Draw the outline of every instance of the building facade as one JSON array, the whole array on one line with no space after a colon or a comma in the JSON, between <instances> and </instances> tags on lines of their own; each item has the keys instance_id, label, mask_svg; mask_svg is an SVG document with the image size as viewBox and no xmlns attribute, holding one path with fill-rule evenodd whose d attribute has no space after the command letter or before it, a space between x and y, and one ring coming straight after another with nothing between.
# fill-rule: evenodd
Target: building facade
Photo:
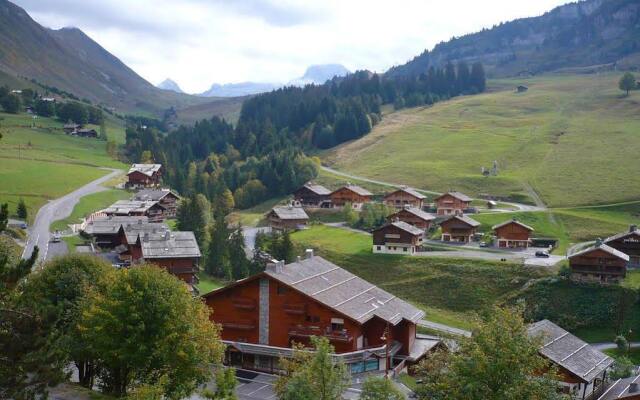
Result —
<instances>
[{"instance_id":1,"label":"building facade","mask_svg":"<svg viewBox=\"0 0 640 400\"><path fill-rule=\"evenodd\" d=\"M615 235L604 240L604 244L605 244L629 256L629 261L628 266L632 268L636 268L640 267L640 232L638 230L636 225L631 225L628 231Z\"/></svg>"},{"instance_id":2,"label":"building facade","mask_svg":"<svg viewBox=\"0 0 640 400\"><path fill-rule=\"evenodd\" d=\"M440 223L442 233L441 238L442 241L451 242L468 243L472 241L476 233L480 223L464 215L453 215Z\"/></svg>"},{"instance_id":3,"label":"building facade","mask_svg":"<svg viewBox=\"0 0 640 400\"><path fill-rule=\"evenodd\" d=\"M307 250L306 256L291 264L280 262L269 264L264 272L213 291L203 296L207 305L215 310L210 319L222 326L221 336L227 347L225 362L236 367L273 373L281 371L280 357L292 357L292 345L297 342L308 346L312 336L327 338L335 349L334 360L343 361L352 373L383 370L405 363L418 362L427 352L425 342L416 332L416 322L425 316L422 311L322 258L314 255L312 250Z\"/></svg>"},{"instance_id":4,"label":"building facade","mask_svg":"<svg viewBox=\"0 0 640 400\"><path fill-rule=\"evenodd\" d=\"M419 251L423 243L424 231L421 229L402 221L393 221L382 226L372 232L373 244L373 253L398 254L414 254Z\"/></svg>"},{"instance_id":5,"label":"building facade","mask_svg":"<svg viewBox=\"0 0 640 400\"><path fill-rule=\"evenodd\" d=\"M496 240L497 247L504 248L529 248L531 241L530 235L534 230L533 228L514 219L513 219L492 227Z\"/></svg>"},{"instance_id":6,"label":"building facade","mask_svg":"<svg viewBox=\"0 0 640 400\"><path fill-rule=\"evenodd\" d=\"M629 260L629 256L605 244L599 239L594 246L573 254L568 257L571 271L571 279L578 282L616 283L620 283L626 275L627 264Z\"/></svg>"},{"instance_id":7,"label":"building facade","mask_svg":"<svg viewBox=\"0 0 640 400\"><path fill-rule=\"evenodd\" d=\"M330 195L331 191L323 186L309 183L293 192L294 200L300 203L303 207L318 208L329 208L331 204Z\"/></svg>"},{"instance_id":8,"label":"building facade","mask_svg":"<svg viewBox=\"0 0 640 400\"><path fill-rule=\"evenodd\" d=\"M426 196L409 187L402 187L397 190L388 194L384 198L384 203L390 207L394 207L398 209L402 209L408 206L416 208L422 210Z\"/></svg>"},{"instance_id":9,"label":"building facade","mask_svg":"<svg viewBox=\"0 0 640 400\"><path fill-rule=\"evenodd\" d=\"M126 186L129 188L157 187L161 183L162 173L162 164L132 164L127 174L128 180Z\"/></svg>"},{"instance_id":10,"label":"building facade","mask_svg":"<svg viewBox=\"0 0 640 400\"><path fill-rule=\"evenodd\" d=\"M177 212L177 208L180 197L176 193L169 189L144 189L139 191L134 195L133 200L144 201L156 201L163 207L164 218L175 218Z\"/></svg>"},{"instance_id":11,"label":"building facade","mask_svg":"<svg viewBox=\"0 0 640 400\"><path fill-rule=\"evenodd\" d=\"M104 210L104 213L108 216L144 216L148 217L149 222L162 222L165 218L165 209L158 201L121 200L119 200Z\"/></svg>"},{"instance_id":12,"label":"building facade","mask_svg":"<svg viewBox=\"0 0 640 400\"><path fill-rule=\"evenodd\" d=\"M407 223L425 231L428 231L431 227L435 219L435 216L420 209L413 207L406 206L400 210L393 214L388 217L388 221L392 222L398 220Z\"/></svg>"},{"instance_id":13,"label":"building facade","mask_svg":"<svg viewBox=\"0 0 640 400\"><path fill-rule=\"evenodd\" d=\"M472 200L471 198L459 192L447 192L435 198L435 203L438 215L459 215L463 214L468 208L469 210Z\"/></svg>"},{"instance_id":14,"label":"building facade","mask_svg":"<svg viewBox=\"0 0 640 400\"><path fill-rule=\"evenodd\" d=\"M339 208L343 207L349 202L354 209L361 209L364 204L371 201L372 193L356 185L346 185L336 190L330 194L330 196L332 207Z\"/></svg>"},{"instance_id":15,"label":"building facade","mask_svg":"<svg viewBox=\"0 0 640 400\"><path fill-rule=\"evenodd\" d=\"M309 218L305 211L301 207L287 206L280 207L274 207L267 215L267 219L271 228L278 231L289 230L294 230L302 228L307 225Z\"/></svg>"}]
</instances>

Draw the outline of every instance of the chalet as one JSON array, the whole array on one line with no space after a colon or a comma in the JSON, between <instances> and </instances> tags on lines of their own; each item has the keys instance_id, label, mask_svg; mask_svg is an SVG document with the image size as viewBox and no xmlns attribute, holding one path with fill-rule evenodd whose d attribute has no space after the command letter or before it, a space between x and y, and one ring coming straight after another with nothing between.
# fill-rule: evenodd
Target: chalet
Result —
<instances>
[{"instance_id":1,"label":"chalet","mask_svg":"<svg viewBox=\"0 0 640 400\"><path fill-rule=\"evenodd\" d=\"M285 206L280 206L278 207L274 207L267 215L270 227L275 230L293 230L298 229L306 225L309 219L308 215L306 213L301 207Z\"/></svg>"},{"instance_id":2,"label":"chalet","mask_svg":"<svg viewBox=\"0 0 640 400\"><path fill-rule=\"evenodd\" d=\"M149 222L160 222L164 220L165 216L165 209L159 202L155 201L122 200L119 200L104 210L104 213L108 216L144 216L148 217Z\"/></svg>"},{"instance_id":3,"label":"chalet","mask_svg":"<svg viewBox=\"0 0 640 400\"><path fill-rule=\"evenodd\" d=\"M410 206L418 209L422 209L424 205L424 201L426 198L426 196L409 187L404 186L399 188L399 189L384 196L384 202L387 206L392 207L399 209L405 208L406 206Z\"/></svg>"},{"instance_id":4,"label":"chalet","mask_svg":"<svg viewBox=\"0 0 640 400\"><path fill-rule=\"evenodd\" d=\"M472 199L469 197L459 192L447 192L435 198L435 201L438 215L446 215L463 214L465 210L469 209Z\"/></svg>"},{"instance_id":5,"label":"chalet","mask_svg":"<svg viewBox=\"0 0 640 400\"><path fill-rule=\"evenodd\" d=\"M416 323L424 317L424 312L321 257L313 255L313 250L307 250L305 257L285 266L284 261L268 264L265 271L203 295L206 304L215 311L210 318L222 327L221 337L226 346L225 363L235 367L272 373L281 371L280 357L291 357L293 343L309 344L312 336L327 338L334 347L333 360L345 362L352 374L383 370L418 362L435 347L439 341L416 334Z\"/></svg>"},{"instance_id":6,"label":"chalet","mask_svg":"<svg viewBox=\"0 0 640 400\"><path fill-rule=\"evenodd\" d=\"M133 200L142 201L154 201L159 203L164 209L164 218L175 218L177 211L177 205L180 198L176 193L169 189L143 189L134 194Z\"/></svg>"},{"instance_id":7,"label":"chalet","mask_svg":"<svg viewBox=\"0 0 640 400\"><path fill-rule=\"evenodd\" d=\"M394 221L398 220L407 223L425 231L429 230L432 224L435 219L435 216L420 209L415 207L409 206L405 206L405 207L393 214L388 217L388 221Z\"/></svg>"},{"instance_id":8,"label":"chalet","mask_svg":"<svg viewBox=\"0 0 640 400\"><path fill-rule=\"evenodd\" d=\"M453 215L440 223L442 232L441 237L441 241L468 243L472 241L475 234L480 223L464 215Z\"/></svg>"},{"instance_id":9,"label":"chalet","mask_svg":"<svg viewBox=\"0 0 640 400\"><path fill-rule=\"evenodd\" d=\"M626 267L629 260L629 256L605 244L599 239L594 246L573 254L568 257L571 271L571 279L575 281L582 282L619 283L626 275Z\"/></svg>"},{"instance_id":10,"label":"chalet","mask_svg":"<svg viewBox=\"0 0 640 400\"><path fill-rule=\"evenodd\" d=\"M640 232L638 230L636 225L631 225L628 231L615 235L604 240L604 244L609 246L628 255L629 257L629 267L640 267Z\"/></svg>"},{"instance_id":11,"label":"chalet","mask_svg":"<svg viewBox=\"0 0 640 400\"><path fill-rule=\"evenodd\" d=\"M563 392L570 395L574 399L592 399L603 392L605 388L607 370L615 360L548 320L543 320L530 325L528 329L528 335L532 338L537 338L541 340L541 346L538 353L556 367L559 377L559 384Z\"/></svg>"},{"instance_id":12,"label":"chalet","mask_svg":"<svg viewBox=\"0 0 640 400\"><path fill-rule=\"evenodd\" d=\"M152 233L146 232L138 235L134 245L130 247L131 259L133 263L148 262L163 268L168 272L185 282L193 289L193 285L197 284L197 274L199 270L198 264L201 257L201 253L193 232L181 231L173 232L169 231Z\"/></svg>"},{"instance_id":13,"label":"chalet","mask_svg":"<svg viewBox=\"0 0 640 400\"><path fill-rule=\"evenodd\" d=\"M395 221L386 224L379 228L373 231L373 253L399 254L415 254L423 244L424 230L421 229L402 221Z\"/></svg>"},{"instance_id":14,"label":"chalet","mask_svg":"<svg viewBox=\"0 0 640 400\"><path fill-rule=\"evenodd\" d=\"M102 216L87 222L82 228L81 230L84 235L91 237L96 245L102 248L113 248L121 244L119 237L119 230L122 225L131 224L148 224L148 217L144 216Z\"/></svg>"},{"instance_id":15,"label":"chalet","mask_svg":"<svg viewBox=\"0 0 640 400\"><path fill-rule=\"evenodd\" d=\"M330 198L331 191L323 186L310 183L308 183L296 190L293 195L295 201L299 202L304 207L329 207L331 203Z\"/></svg>"},{"instance_id":16,"label":"chalet","mask_svg":"<svg viewBox=\"0 0 640 400\"><path fill-rule=\"evenodd\" d=\"M331 202L333 207L340 208L345 206L349 202L354 209L360 209L362 205L371 201L372 193L356 185L349 184L332 192L330 195Z\"/></svg>"},{"instance_id":17,"label":"chalet","mask_svg":"<svg viewBox=\"0 0 640 400\"><path fill-rule=\"evenodd\" d=\"M68 134L71 134L76 132L77 130L82 128L83 126L78 124L72 123L68 123L63 125L63 131Z\"/></svg>"},{"instance_id":18,"label":"chalet","mask_svg":"<svg viewBox=\"0 0 640 400\"><path fill-rule=\"evenodd\" d=\"M153 187L159 185L162 175L162 164L132 164L127 174L128 180L126 186L135 188L146 187Z\"/></svg>"},{"instance_id":19,"label":"chalet","mask_svg":"<svg viewBox=\"0 0 640 400\"><path fill-rule=\"evenodd\" d=\"M74 133L74 135L81 137L97 138L98 137L98 133L95 129L91 129L84 128L80 129L77 129Z\"/></svg>"},{"instance_id":20,"label":"chalet","mask_svg":"<svg viewBox=\"0 0 640 400\"><path fill-rule=\"evenodd\" d=\"M619 399L626 400L640 400L640 375L634 375L630 377L615 380L597 400L615 400Z\"/></svg>"},{"instance_id":21,"label":"chalet","mask_svg":"<svg viewBox=\"0 0 640 400\"><path fill-rule=\"evenodd\" d=\"M527 225L520 222L514 218L514 219L496 225L492 227L497 241L497 246L501 248L528 248L530 244L530 236L534 229Z\"/></svg>"},{"instance_id":22,"label":"chalet","mask_svg":"<svg viewBox=\"0 0 640 400\"><path fill-rule=\"evenodd\" d=\"M518 93L522 93L528 91L528 87L523 85L518 85L516 89Z\"/></svg>"}]
</instances>

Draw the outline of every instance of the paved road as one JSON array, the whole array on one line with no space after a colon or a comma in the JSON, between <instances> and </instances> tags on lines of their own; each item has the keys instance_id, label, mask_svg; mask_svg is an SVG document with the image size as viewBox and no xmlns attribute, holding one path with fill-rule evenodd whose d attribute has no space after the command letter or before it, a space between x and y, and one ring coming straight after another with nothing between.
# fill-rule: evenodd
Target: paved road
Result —
<instances>
[{"instance_id":1,"label":"paved road","mask_svg":"<svg viewBox=\"0 0 640 400\"><path fill-rule=\"evenodd\" d=\"M603 343L592 343L591 346L601 351L610 349L614 349L618 347L616 344L612 342L605 342ZM631 342L631 344L630 344L632 348L639 348L640 346L640 342Z\"/></svg>"},{"instance_id":2,"label":"paved road","mask_svg":"<svg viewBox=\"0 0 640 400\"><path fill-rule=\"evenodd\" d=\"M452 335L457 336L471 337L472 333L469 331L453 327L447 325L426 320L422 320L418 321L418 325L422 327L426 328L443 333Z\"/></svg>"},{"instance_id":3,"label":"paved road","mask_svg":"<svg viewBox=\"0 0 640 400\"><path fill-rule=\"evenodd\" d=\"M242 231L244 239L245 249L248 255L253 256L253 252L255 247L255 242L256 236L259 232L266 233L271 231L271 227L242 227Z\"/></svg>"},{"instance_id":4,"label":"paved road","mask_svg":"<svg viewBox=\"0 0 640 400\"><path fill-rule=\"evenodd\" d=\"M117 176L124 171L110 168L110 173L64 196L50 201L39 209L33 224L28 230L28 239L23 254L23 258L29 258L36 244L40 249L39 260L43 261L54 255L64 254L66 251L66 245L55 244L51 243L51 248L49 247L50 243L50 225L54 222L68 217L72 213L73 209L78 202L80 198L86 195L106 190L101 184Z\"/></svg>"},{"instance_id":5,"label":"paved road","mask_svg":"<svg viewBox=\"0 0 640 400\"><path fill-rule=\"evenodd\" d=\"M327 172L347 178L358 180L384 186L397 188L402 185L367 178L339 171L326 166L320 166L321 169ZM547 208L542 204L540 199L540 204L536 205L530 205L518 203L506 202L500 202L516 208L519 211L525 211L529 212L534 211L542 211ZM438 192L420 188L415 188L419 191L424 193L438 195L443 193ZM534 201L539 201L539 197L535 194Z\"/></svg>"}]
</instances>

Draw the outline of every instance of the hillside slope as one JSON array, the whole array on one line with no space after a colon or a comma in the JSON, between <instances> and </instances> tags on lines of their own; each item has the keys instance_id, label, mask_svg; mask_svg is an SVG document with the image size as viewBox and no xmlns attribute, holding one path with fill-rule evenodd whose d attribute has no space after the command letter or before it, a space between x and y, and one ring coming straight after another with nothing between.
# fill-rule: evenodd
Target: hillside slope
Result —
<instances>
[{"instance_id":1,"label":"hillside slope","mask_svg":"<svg viewBox=\"0 0 640 400\"><path fill-rule=\"evenodd\" d=\"M121 112L145 112L157 114L170 107L178 108L212 101L216 99L202 99L198 97L158 89L137 74L116 57L107 51L77 28L66 28L55 30L44 28L36 22L21 8L6 0L0 0L0 70L10 75L31 78L50 86L54 86L96 103L114 107Z\"/></svg>"},{"instance_id":2,"label":"hillside slope","mask_svg":"<svg viewBox=\"0 0 640 400\"><path fill-rule=\"evenodd\" d=\"M389 182L397 182L440 191L455 189L475 195L486 193L522 201L534 189L548 206L563 206L601 204L635 200L640 199L640 159L636 156L640 150L640 116L637 111L640 103L640 92L634 92L628 97L622 97L617 87L618 74L608 73L596 75L555 75L524 79L510 79L490 82L490 93L461 97L426 108L411 109L387 115L369 135L324 154L324 161L341 171ZM483 177L481 167L491 168L494 160L498 162L499 176ZM523 83L529 86L527 93L516 93L513 87Z\"/></svg>"},{"instance_id":3,"label":"hillside slope","mask_svg":"<svg viewBox=\"0 0 640 400\"><path fill-rule=\"evenodd\" d=\"M532 74L564 68L588 66L611 63L623 64L628 67L640 66L637 55L640 51L640 3L635 0L586 0L557 7L541 16L514 20L477 33L467 35L438 44L432 51L421 54L408 63L391 69L388 74L393 76L404 75L416 75L425 71L432 65L438 66L450 61L464 60L468 62L480 61L484 63L489 76L514 76L520 74Z\"/></svg>"}]
</instances>

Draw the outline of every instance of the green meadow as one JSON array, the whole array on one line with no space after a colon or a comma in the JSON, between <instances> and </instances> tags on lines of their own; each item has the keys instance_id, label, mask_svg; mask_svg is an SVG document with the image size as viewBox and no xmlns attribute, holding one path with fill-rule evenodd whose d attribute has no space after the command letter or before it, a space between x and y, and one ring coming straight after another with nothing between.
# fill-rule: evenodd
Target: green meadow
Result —
<instances>
[{"instance_id":1,"label":"green meadow","mask_svg":"<svg viewBox=\"0 0 640 400\"><path fill-rule=\"evenodd\" d=\"M81 198L74 208L71 215L67 218L54 222L51 227L51 230L66 230L68 225L78 223L86 216L94 212L105 208L119 200L128 199L132 196L132 193L124 190L114 189L107 190L87 195Z\"/></svg>"},{"instance_id":2,"label":"green meadow","mask_svg":"<svg viewBox=\"0 0 640 400\"><path fill-rule=\"evenodd\" d=\"M509 198L516 201L532 201L531 193L536 192L546 204L553 207L605 204L638 200L640 196L640 160L637 156L640 146L638 135L640 131L640 92L632 92L629 97L623 97L617 87L618 73L585 75L546 75L530 78L516 78L489 82L489 92L478 95L460 97L428 107L415 108L389 114L367 136L325 153L322 160L338 170L383 181L408 184L420 188L443 191L454 188L472 195L486 193ZM485 177L481 175L481 167L491 167L494 160L498 162L499 172L497 176ZM513 88L520 84L528 85L529 91L517 94Z\"/></svg>"}]
</instances>

